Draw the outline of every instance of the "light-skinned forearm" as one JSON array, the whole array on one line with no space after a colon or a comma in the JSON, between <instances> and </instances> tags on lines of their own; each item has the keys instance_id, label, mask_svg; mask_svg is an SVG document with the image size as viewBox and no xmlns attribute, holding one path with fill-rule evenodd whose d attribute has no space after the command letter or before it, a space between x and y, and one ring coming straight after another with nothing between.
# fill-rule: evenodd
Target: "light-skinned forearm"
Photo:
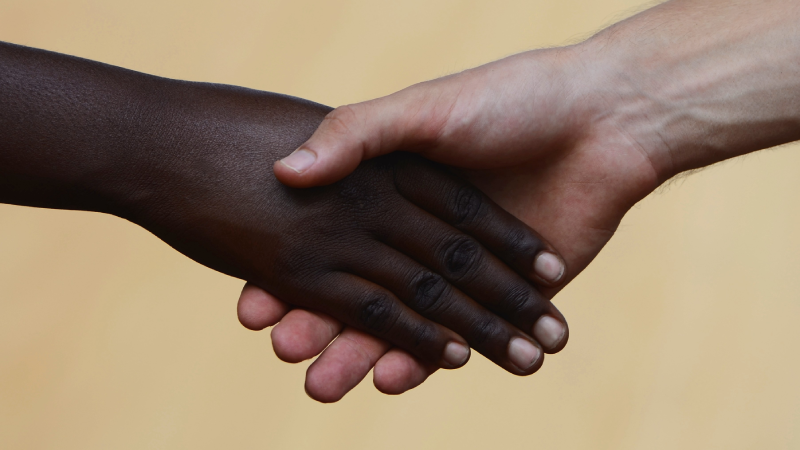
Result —
<instances>
[{"instance_id":1,"label":"light-skinned forearm","mask_svg":"<svg viewBox=\"0 0 800 450\"><path fill-rule=\"evenodd\" d=\"M595 116L622 130L646 152L662 182L675 174L761 149L800 139L800 3L792 0L673 0L646 11L607 29L576 48L576 54L593 55L586 59L586 90L604 99L595 106L608 109Z\"/></svg>"}]
</instances>

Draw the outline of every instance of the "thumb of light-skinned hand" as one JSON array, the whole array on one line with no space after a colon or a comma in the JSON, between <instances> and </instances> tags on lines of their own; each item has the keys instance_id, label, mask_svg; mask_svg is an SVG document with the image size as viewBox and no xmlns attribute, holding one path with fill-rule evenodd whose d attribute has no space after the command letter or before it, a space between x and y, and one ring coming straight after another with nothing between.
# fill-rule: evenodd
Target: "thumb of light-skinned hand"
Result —
<instances>
[{"instance_id":1,"label":"thumb of light-skinned hand","mask_svg":"<svg viewBox=\"0 0 800 450\"><path fill-rule=\"evenodd\" d=\"M361 103L339 107L329 113L311 137L291 154L275 163L274 172L279 181L290 187L301 188L326 185L337 181L349 174L364 160L390 153L397 150L411 151L433 141L438 132L437 123L431 116L434 112L420 114L424 107L413 102L420 100L413 87L389 96Z\"/></svg>"}]
</instances>

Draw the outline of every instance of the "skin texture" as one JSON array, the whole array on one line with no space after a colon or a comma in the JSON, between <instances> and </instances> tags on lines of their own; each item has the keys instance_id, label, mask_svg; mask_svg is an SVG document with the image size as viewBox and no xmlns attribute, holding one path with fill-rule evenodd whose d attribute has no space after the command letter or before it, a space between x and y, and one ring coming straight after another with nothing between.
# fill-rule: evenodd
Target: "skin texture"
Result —
<instances>
[{"instance_id":1,"label":"skin texture","mask_svg":"<svg viewBox=\"0 0 800 450\"><path fill-rule=\"evenodd\" d=\"M0 43L0 201L19 205L95 211L113 214L143 226L182 253L204 265L271 291L293 305L319 312L323 325L306 330L324 337L342 322L368 333L407 351L428 368L456 368L468 362L470 346L515 375L530 375L542 365L544 350L557 351L566 343L566 331L557 342L538 343L534 327L543 316L563 324L565 320L535 285L552 286L533 272L537 256L555 252L533 230L502 209L468 183L416 155L398 153L367 162L345 179L325 187L298 190L279 183L271 170L273 163L307 139L332 109L299 99L236 87L168 80L59 54ZM285 305L267 305L243 316L283 315ZM521 344L534 356L521 366L517 351Z\"/></svg>"},{"instance_id":2,"label":"skin texture","mask_svg":"<svg viewBox=\"0 0 800 450\"><path fill-rule=\"evenodd\" d=\"M671 0L606 29L584 43L569 47L527 52L454 75L416 85L383 98L335 109L300 150L315 156L315 164L303 170L290 159L275 164L275 173L287 186L304 187L327 184L350 172L360 161L401 149L418 152L428 158L462 168L465 175L504 208L535 228L565 257L567 282L579 274L611 238L625 213L658 186L679 173L747 153L800 139L800 4L790 0ZM372 336L354 336L362 352L352 352L330 363L321 357L308 369L307 382L318 386L317 375L338 372L338 379L349 380L374 363L374 383L384 392L397 394L420 384L432 370L401 350L384 350ZM276 352L293 351L307 358L322 350L335 335L313 336L302 330L323 318L291 312L272 332ZM280 300L247 288L240 299L240 311L249 312L254 305L280 305ZM257 314L240 316L245 326L262 325ZM353 386L329 384L328 389L339 394ZM293 345L286 345L283 334L295 336ZM280 314L273 315L269 322L278 322ZM543 291L551 297L558 288Z\"/></svg>"}]
</instances>

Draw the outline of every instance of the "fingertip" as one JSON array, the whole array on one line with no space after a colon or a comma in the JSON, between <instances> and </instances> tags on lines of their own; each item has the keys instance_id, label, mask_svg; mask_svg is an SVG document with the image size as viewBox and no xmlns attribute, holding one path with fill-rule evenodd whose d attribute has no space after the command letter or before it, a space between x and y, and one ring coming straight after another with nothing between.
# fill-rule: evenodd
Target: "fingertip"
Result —
<instances>
[{"instance_id":1,"label":"fingertip","mask_svg":"<svg viewBox=\"0 0 800 450\"><path fill-rule=\"evenodd\" d=\"M244 327L252 330L257 331L276 324L285 316L289 309L288 305L262 289L252 284L248 283L244 286L237 304L237 315L240 322Z\"/></svg>"},{"instance_id":2,"label":"fingertip","mask_svg":"<svg viewBox=\"0 0 800 450\"><path fill-rule=\"evenodd\" d=\"M307 147L309 143L308 141L287 156L275 162L273 166L273 170L276 177L280 182L290 187L297 188L306 188L319 185L319 167L317 167L318 156L318 152Z\"/></svg>"},{"instance_id":3,"label":"fingertip","mask_svg":"<svg viewBox=\"0 0 800 450\"><path fill-rule=\"evenodd\" d=\"M508 359L514 366L518 370L516 374L524 376L536 372L543 362L544 354L540 348L527 338L521 337L515 337L510 340L508 346Z\"/></svg>"},{"instance_id":4,"label":"fingertip","mask_svg":"<svg viewBox=\"0 0 800 450\"><path fill-rule=\"evenodd\" d=\"M311 398L324 403L336 402L361 382L376 362L387 350L389 346L386 342L351 328L344 330L337 340L327 348L317 360L309 366L306 374L305 391Z\"/></svg>"},{"instance_id":5,"label":"fingertip","mask_svg":"<svg viewBox=\"0 0 800 450\"><path fill-rule=\"evenodd\" d=\"M566 265L563 259L554 252L545 250L541 252L535 257L533 271L534 278L538 278L540 282L544 282L547 287L557 287L561 285L565 279Z\"/></svg>"},{"instance_id":6,"label":"fingertip","mask_svg":"<svg viewBox=\"0 0 800 450\"><path fill-rule=\"evenodd\" d=\"M328 185L340 180L354 171L363 160L393 151L398 147L392 140L387 146L387 130L375 119L374 108L369 107L366 103L342 106L330 112L308 140L289 155L275 163L273 168L276 178L288 187L303 188Z\"/></svg>"},{"instance_id":7,"label":"fingertip","mask_svg":"<svg viewBox=\"0 0 800 450\"><path fill-rule=\"evenodd\" d=\"M272 329L271 338L274 352L282 361L293 363L304 361L317 355L325 349L341 330L341 323L328 316L299 309L295 309L286 314L281 322Z\"/></svg>"},{"instance_id":8,"label":"fingertip","mask_svg":"<svg viewBox=\"0 0 800 450\"><path fill-rule=\"evenodd\" d=\"M310 182L310 178L302 176L305 175L297 172L289 167L281 160L274 162L273 171L275 176L284 185L294 188L304 188L314 186Z\"/></svg>"},{"instance_id":9,"label":"fingertip","mask_svg":"<svg viewBox=\"0 0 800 450\"><path fill-rule=\"evenodd\" d=\"M557 353L564 349L569 341L570 333L570 328L565 317L555 305L551 303L549 312L540 318L534 326L533 334L536 335L536 328L544 317L550 317L553 323L558 323L565 328L562 333L560 338L554 339L552 344L545 347L545 352L549 354ZM554 332L551 334L555 335L558 333ZM557 330L557 326L552 329Z\"/></svg>"},{"instance_id":10,"label":"fingertip","mask_svg":"<svg viewBox=\"0 0 800 450\"><path fill-rule=\"evenodd\" d=\"M278 161L279 164L298 174L302 174L312 167L316 161L317 157L316 152L306 148L300 147L289 155Z\"/></svg>"},{"instance_id":11,"label":"fingertip","mask_svg":"<svg viewBox=\"0 0 800 450\"><path fill-rule=\"evenodd\" d=\"M553 354L557 353L564 349L569 341L569 337L570 333L567 325L565 333L557 345L553 346L552 348L546 349L546 353Z\"/></svg>"},{"instance_id":12,"label":"fingertip","mask_svg":"<svg viewBox=\"0 0 800 450\"><path fill-rule=\"evenodd\" d=\"M397 348L391 350L376 362L373 372L373 385L381 392L388 395L399 395L422 384L437 368L433 366L423 364L418 360L409 354Z\"/></svg>"},{"instance_id":13,"label":"fingertip","mask_svg":"<svg viewBox=\"0 0 800 450\"><path fill-rule=\"evenodd\" d=\"M445 347L443 358L447 369L455 369L464 366L468 361L470 357L470 349L468 345L459 341L450 341Z\"/></svg>"},{"instance_id":14,"label":"fingertip","mask_svg":"<svg viewBox=\"0 0 800 450\"><path fill-rule=\"evenodd\" d=\"M340 180L354 171L361 162L361 156L348 150L338 151L328 150L324 151L317 151L318 156L313 164L301 172L288 164L283 160L276 161L273 168L276 178L283 184L293 188L305 188L328 185ZM310 154L310 150L300 149L285 159L288 159L299 152Z\"/></svg>"},{"instance_id":15,"label":"fingertip","mask_svg":"<svg viewBox=\"0 0 800 450\"><path fill-rule=\"evenodd\" d=\"M313 370L314 366L313 364L309 368L306 375L304 387L306 394L312 399L322 403L334 403L342 399L349 390L342 388L340 384L332 381L328 375L336 376L336 373L328 374L318 370Z\"/></svg>"}]
</instances>

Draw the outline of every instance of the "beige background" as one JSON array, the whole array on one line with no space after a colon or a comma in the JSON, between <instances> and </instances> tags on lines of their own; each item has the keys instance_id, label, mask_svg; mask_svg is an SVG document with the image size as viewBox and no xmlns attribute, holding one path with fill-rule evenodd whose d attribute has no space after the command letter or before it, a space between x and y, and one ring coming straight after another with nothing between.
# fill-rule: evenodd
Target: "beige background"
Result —
<instances>
[{"instance_id":1,"label":"beige background","mask_svg":"<svg viewBox=\"0 0 800 450\"><path fill-rule=\"evenodd\" d=\"M476 356L463 370L437 374L422 386L398 398L381 395L369 379L338 404L322 405L309 400L302 391L305 364L287 365L272 355L268 332L246 332L235 319L235 300L243 283L198 266L134 225L103 215L0 206L0 449L217 449L221 448L334 449L544 448L549 449L800 448L800 365L796 348L800 341L800 201L800 153L791 146L736 160L683 179L645 200L626 217L619 232L590 268L556 299L572 325L571 344L534 376L516 379ZM335 0L183 0L102 1L98 0L0 0L0 40L60 51L169 77L227 83L292 94L335 106L386 94L412 83L445 74L529 48L575 41L639 7L639 0Z\"/></svg>"}]
</instances>

